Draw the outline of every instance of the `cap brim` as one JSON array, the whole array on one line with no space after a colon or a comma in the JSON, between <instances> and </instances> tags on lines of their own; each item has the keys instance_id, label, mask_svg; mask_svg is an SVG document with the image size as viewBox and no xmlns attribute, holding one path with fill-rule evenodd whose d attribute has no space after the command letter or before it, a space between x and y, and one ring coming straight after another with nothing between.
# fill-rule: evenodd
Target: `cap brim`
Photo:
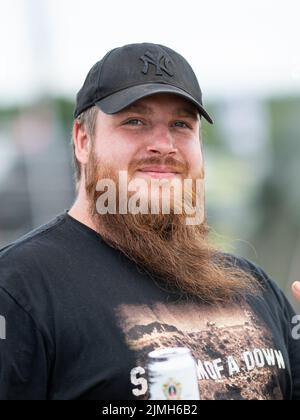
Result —
<instances>
[{"instance_id":1,"label":"cap brim","mask_svg":"<svg viewBox=\"0 0 300 420\"><path fill-rule=\"evenodd\" d=\"M137 101L141 99L155 94L162 93L170 93L175 94L182 97L186 99L192 103L198 108L199 112L209 123L213 124L213 121L209 115L198 101L186 92L172 85L164 84L147 84L130 87L114 93L107 97L95 103L104 113L109 114L113 114L117 113L121 111L125 108Z\"/></svg>"}]
</instances>

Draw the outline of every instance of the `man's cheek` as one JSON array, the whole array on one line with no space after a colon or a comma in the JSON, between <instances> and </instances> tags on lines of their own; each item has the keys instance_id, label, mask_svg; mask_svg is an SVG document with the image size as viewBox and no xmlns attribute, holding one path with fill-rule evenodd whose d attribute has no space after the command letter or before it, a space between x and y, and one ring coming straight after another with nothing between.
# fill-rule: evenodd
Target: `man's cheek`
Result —
<instances>
[{"instance_id":1,"label":"man's cheek","mask_svg":"<svg viewBox=\"0 0 300 420\"><path fill-rule=\"evenodd\" d=\"M188 156L186 157L186 161L188 165L189 174L189 178L190 178L194 179L199 178L203 179L205 174L204 173L204 166L202 157L198 150L195 150L193 155Z\"/></svg>"}]
</instances>

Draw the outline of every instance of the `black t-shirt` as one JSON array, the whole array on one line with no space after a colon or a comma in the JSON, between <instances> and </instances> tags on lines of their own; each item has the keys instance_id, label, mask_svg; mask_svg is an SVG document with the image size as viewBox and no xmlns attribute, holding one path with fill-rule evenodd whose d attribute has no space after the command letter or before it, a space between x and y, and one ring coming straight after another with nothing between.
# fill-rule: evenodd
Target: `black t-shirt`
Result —
<instances>
[{"instance_id":1,"label":"black t-shirt","mask_svg":"<svg viewBox=\"0 0 300 420\"><path fill-rule=\"evenodd\" d=\"M3 249L0 254L0 399L77 399L112 400L147 399L149 395L146 366L148 353L157 348L185 346L190 348L195 359L201 399L300 399L300 340L294 312L282 293L263 271L247 260L231 256L233 262L250 271L266 286L263 297L249 298L238 304L211 306L184 299L176 292L167 291L159 281L142 270L120 252L108 246L96 232L64 213L45 225Z\"/></svg>"}]
</instances>

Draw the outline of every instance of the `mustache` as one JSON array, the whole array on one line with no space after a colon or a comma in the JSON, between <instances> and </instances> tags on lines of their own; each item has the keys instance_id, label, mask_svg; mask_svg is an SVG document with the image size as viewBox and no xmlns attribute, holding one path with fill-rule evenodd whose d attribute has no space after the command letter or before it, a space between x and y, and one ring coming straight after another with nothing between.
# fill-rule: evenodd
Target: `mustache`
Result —
<instances>
[{"instance_id":1,"label":"mustache","mask_svg":"<svg viewBox=\"0 0 300 420\"><path fill-rule=\"evenodd\" d=\"M129 173L133 174L135 172L141 168L145 166L156 166L163 165L168 167L176 172L186 175L189 173L189 165L185 162L180 161L170 156L163 158L161 158L154 156L150 157L135 159L132 160L129 166Z\"/></svg>"}]
</instances>

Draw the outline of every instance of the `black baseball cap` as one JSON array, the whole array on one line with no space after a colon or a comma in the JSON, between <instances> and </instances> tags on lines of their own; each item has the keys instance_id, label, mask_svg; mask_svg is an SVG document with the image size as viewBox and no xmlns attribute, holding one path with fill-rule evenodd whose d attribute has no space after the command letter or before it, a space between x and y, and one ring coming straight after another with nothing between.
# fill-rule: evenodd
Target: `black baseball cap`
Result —
<instances>
[{"instance_id":1,"label":"black baseball cap","mask_svg":"<svg viewBox=\"0 0 300 420\"><path fill-rule=\"evenodd\" d=\"M195 105L200 113L208 122L213 123L212 119L203 107L201 90L194 72L189 64L180 54L169 48L161 45L150 43L142 43L138 44L131 44L111 50L98 62L91 68L81 89L77 95L74 118L76 118L83 112L96 104L104 113L114 114L122 110L140 99L159 93L171 93L181 96Z\"/></svg>"}]
</instances>

